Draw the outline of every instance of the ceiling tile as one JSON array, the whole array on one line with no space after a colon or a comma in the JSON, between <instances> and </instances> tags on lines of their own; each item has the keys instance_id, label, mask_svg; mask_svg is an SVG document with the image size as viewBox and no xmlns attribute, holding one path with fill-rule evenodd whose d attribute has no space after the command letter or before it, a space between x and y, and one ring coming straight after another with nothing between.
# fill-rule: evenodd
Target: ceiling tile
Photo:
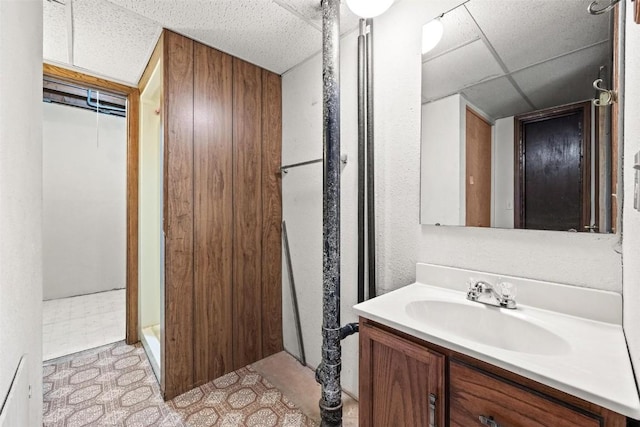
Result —
<instances>
[{"instance_id":1,"label":"ceiling tile","mask_svg":"<svg viewBox=\"0 0 640 427\"><path fill-rule=\"evenodd\" d=\"M459 92L461 88L504 74L499 65L494 59L490 52L482 41L479 40L423 63L422 70L422 90L423 102L430 101Z\"/></svg>"},{"instance_id":2,"label":"ceiling tile","mask_svg":"<svg viewBox=\"0 0 640 427\"><path fill-rule=\"evenodd\" d=\"M304 60L321 49L321 32L298 15L271 0L227 0L209 1L187 0L109 0L112 2L157 22L170 29L198 40L206 44L280 74ZM309 11L301 6L302 2L287 2L296 5L297 10Z\"/></svg>"},{"instance_id":3,"label":"ceiling tile","mask_svg":"<svg viewBox=\"0 0 640 427\"><path fill-rule=\"evenodd\" d=\"M67 32L66 9L65 5L54 2L43 0L43 57L53 61L64 63L68 63L68 43Z\"/></svg>"},{"instance_id":4,"label":"ceiling tile","mask_svg":"<svg viewBox=\"0 0 640 427\"><path fill-rule=\"evenodd\" d=\"M101 0L73 0L74 30L74 66L83 68L130 83L137 84L160 34L161 27L154 22L109 3Z\"/></svg>"},{"instance_id":5,"label":"ceiling tile","mask_svg":"<svg viewBox=\"0 0 640 427\"><path fill-rule=\"evenodd\" d=\"M510 71L515 71L522 68L589 45L608 39L609 14L591 15L587 12L587 7L593 0L537 0L533 1L471 0L466 5L486 36Z\"/></svg>"},{"instance_id":6,"label":"ceiling tile","mask_svg":"<svg viewBox=\"0 0 640 427\"><path fill-rule=\"evenodd\" d=\"M312 24L320 32L322 28L322 19L321 2L318 0L272 0L276 3L285 8L287 8L294 13L298 14L301 18ZM347 33L357 28L360 18L352 13L345 3L341 5L340 24L341 35Z\"/></svg>"},{"instance_id":7,"label":"ceiling tile","mask_svg":"<svg viewBox=\"0 0 640 427\"><path fill-rule=\"evenodd\" d=\"M494 120L519 114L526 112L531 111L531 107L521 96L506 76L500 78L485 82L462 91L463 96L470 102Z\"/></svg>"},{"instance_id":8,"label":"ceiling tile","mask_svg":"<svg viewBox=\"0 0 640 427\"><path fill-rule=\"evenodd\" d=\"M513 78L538 109L542 109L585 100L595 97L595 91L592 86L593 81L598 77L600 65L608 64L608 50L607 42L599 45L535 66L513 74ZM546 77L542 80L540 76Z\"/></svg>"},{"instance_id":9,"label":"ceiling tile","mask_svg":"<svg viewBox=\"0 0 640 427\"><path fill-rule=\"evenodd\" d=\"M442 39L435 48L423 55L423 60L430 59L450 50L467 44L480 38L477 28L467 10L463 7L459 7L444 15L441 19L444 29Z\"/></svg>"}]
</instances>

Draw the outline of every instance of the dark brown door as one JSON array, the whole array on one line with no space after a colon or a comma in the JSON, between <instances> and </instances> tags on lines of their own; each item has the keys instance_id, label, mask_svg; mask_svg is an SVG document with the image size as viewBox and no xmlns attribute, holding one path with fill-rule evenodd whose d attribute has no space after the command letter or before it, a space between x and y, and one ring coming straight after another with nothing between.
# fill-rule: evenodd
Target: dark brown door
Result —
<instances>
[{"instance_id":1,"label":"dark brown door","mask_svg":"<svg viewBox=\"0 0 640 427\"><path fill-rule=\"evenodd\" d=\"M467 107L466 112L466 189L465 197L466 201L466 226L491 227L491 164L492 160L491 151L491 125L474 111Z\"/></svg>"},{"instance_id":2,"label":"dark brown door","mask_svg":"<svg viewBox=\"0 0 640 427\"><path fill-rule=\"evenodd\" d=\"M445 415L444 356L419 345L362 322L360 328L360 404L359 418L361 427L387 426L386 427L445 426Z\"/></svg>"},{"instance_id":3,"label":"dark brown door","mask_svg":"<svg viewBox=\"0 0 640 427\"><path fill-rule=\"evenodd\" d=\"M590 139L590 103L582 103L570 106L532 113L522 116L516 117L516 167L515 222L516 228L547 230L565 230L586 231L590 220Z\"/></svg>"}]
</instances>

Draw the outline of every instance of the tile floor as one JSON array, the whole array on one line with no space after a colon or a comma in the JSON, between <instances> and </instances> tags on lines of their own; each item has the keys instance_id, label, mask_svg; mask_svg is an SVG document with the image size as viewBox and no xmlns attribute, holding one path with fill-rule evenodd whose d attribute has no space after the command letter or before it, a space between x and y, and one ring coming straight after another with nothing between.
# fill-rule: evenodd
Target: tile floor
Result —
<instances>
[{"instance_id":1,"label":"tile floor","mask_svg":"<svg viewBox=\"0 0 640 427\"><path fill-rule=\"evenodd\" d=\"M125 290L116 290L107 292L48 301L44 301L43 320L43 359L48 360L123 340L125 333ZM314 422L320 423L318 403L320 396L320 387L315 381L314 372L301 364L286 352L281 352L255 363L250 366L283 393ZM347 427L358 425L358 402L344 394L343 425Z\"/></svg>"},{"instance_id":2,"label":"tile floor","mask_svg":"<svg viewBox=\"0 0 640 427\"><path fill-rule=\"evenodd\" d=\"M117 290L73 297L44 301L43 306L43 360L48 360L84 350L123 340L125 336L125 289Z\"/></svg>"},{"instance_id":3,"label":"tile floor","mask_svg":"<svg viewBox=\"0 0 640 427\"><path fill-rule=\"evenodd\" d=\"M320 385L315 380L315 373L309 368L300 364L295 358L285 351L275 354L252 364L252 368L289 398L303 413L316 423L320 424L321 420L319 406L321 391ZM343 392L343 427L358 427L359 406L357 401Z\"/></svg>"},{"instance_id":4,"label":"tile floor","mask_svg":"<svg viewBox=\"0 0 640 427\"><path fill-rule=\"evenodd\" d=\"M44 427L212 427L276 426L287 427L311 427L317 424L304 415L283 390L279 390L249 365L189 391L169 401L163 401L158 384L152 372L146 356L140 344L132 346L119 342L46 362L43 367L43 421Z\"/></svg>"}]
</instances>

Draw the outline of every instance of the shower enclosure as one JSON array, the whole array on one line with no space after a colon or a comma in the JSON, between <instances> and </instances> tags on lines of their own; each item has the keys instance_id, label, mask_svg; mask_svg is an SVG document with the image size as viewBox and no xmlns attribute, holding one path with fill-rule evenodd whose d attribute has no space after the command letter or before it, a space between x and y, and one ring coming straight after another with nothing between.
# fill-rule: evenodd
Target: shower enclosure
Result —
<instances>
[{"instance_id":1,"label":"shower enclosure","mask_svg":"<svg viewBox=\"0 0 640 427\"><path fill-rule=\"evenodd\" d=\"M162 97L162 68L159 61L153 71L149 80L140 97L139 196L139 242L138 246L139 256L139 336L151 363L156 377L160 380L161 350L161 331L163 327L164 261L163 208L163 128L160 104Z\"/></svg>"},{"instance_id":2,"label":"shower enclosure","mask_svg":"<svg viewBox=\"0 0 640 427\"><path fill-rule=\"evenodd\" d=\"M279 168L281 164L281 83L280 76L168 30L164 30L139 83L140 105L138 244L138 333L158 378L163 398L169 399L282 349L281 282L281 209Z\"/></svg>"}]
</instances>

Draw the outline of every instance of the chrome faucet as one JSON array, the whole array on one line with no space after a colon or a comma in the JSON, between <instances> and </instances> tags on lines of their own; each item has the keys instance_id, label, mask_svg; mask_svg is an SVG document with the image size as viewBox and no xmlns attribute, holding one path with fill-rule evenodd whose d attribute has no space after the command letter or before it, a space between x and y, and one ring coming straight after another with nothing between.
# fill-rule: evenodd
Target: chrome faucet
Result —
<instances>
[{"instance_id":1,"label":"chrome faucet","mask_svg":"<svg viewBox=\"0 0 640 427\"><path fill-rule=\"evenodd\" d=\"M478 281L471 279L469 282L469 288L467 294L467 299L473 301L495 306L511 309L516 309L516 304L514 290L511 284L505 283L499 283L496 287L485 281L480 280Z\"/></svg>"}]
</instances>

